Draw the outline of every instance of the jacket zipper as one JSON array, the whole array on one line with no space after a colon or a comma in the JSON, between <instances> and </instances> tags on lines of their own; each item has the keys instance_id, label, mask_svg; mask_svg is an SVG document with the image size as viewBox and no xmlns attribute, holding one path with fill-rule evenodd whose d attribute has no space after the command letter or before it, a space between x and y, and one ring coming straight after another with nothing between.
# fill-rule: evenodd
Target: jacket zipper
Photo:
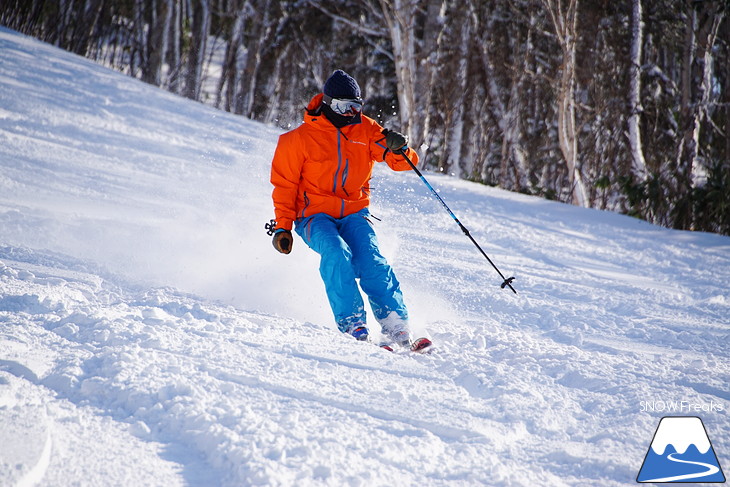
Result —
<instances>
[{"instance_id":1,"label":"jacket zipper","mask_svg":"<svg viewBox=\"0 0 730 487\"><path fill-rule=\"evenodd\" d=\"M338 147L338 166L333 179L333 194L336 194L338 181L338 174L340 177L340 186L345 195L349 197L349 194L345 187L346 182L349 170L349 159L345 159L344 168L342 161L342 137L347 138L339 128L338 131L338 137L337 141ZM345 211L345 199L341 197L341 207L340 218L344 217Z\"/></svg>"},{"instance_id":2,"label":"jacket zipper","mask_svg":"<svg viewBox=\"0 0 730 487\"><path fill-rule=\"evenodd\" d=\"M342 189L344 192L348 197L350 196L348 192L345 188L345 184L347 179L349 167L349 159L345 159L345 165L342 174L341 185Z\"/></svg>"},{"instance_id":3,"label":"jacket zipper","mask_svg":"<svg viewBox=\"0 0 730 487\"><path fill-rule=\"evenodd\" d=\"M303 195L304 199L304 203L305 203L304 207L301 212L301 218L304 218L305 216L306 209L307 209L310 203L310 201L309 199L306 191L304 191Z\"/></svg>"},{"instance_id":4,"label":"jacket zipper","mask_svg":"<svg viewBox=\"0 0 730 487\"><path fill-rule=\"evenodd\" d=\"M333 186L332 190L333 194L336 194L338 177L342 164L341 140L341 132L338 128L337 148L338 160L338 166L333 178Z\"/></svg>"}]
</instances>

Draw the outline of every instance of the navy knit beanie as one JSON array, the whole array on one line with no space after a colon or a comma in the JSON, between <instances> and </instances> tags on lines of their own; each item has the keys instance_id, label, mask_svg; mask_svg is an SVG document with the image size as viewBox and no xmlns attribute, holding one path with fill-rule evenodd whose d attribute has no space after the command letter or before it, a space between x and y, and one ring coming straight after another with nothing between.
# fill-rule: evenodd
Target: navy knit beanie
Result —
<instances>
[{"instance_id":1,"label":"navy knit beanie","mask_svg":"<svg viewBox=\"0 0 730 487\"><path fill-rule=\"evenodd\" d=\"M333 98L344 99L356 99L361 97L360 87L355 79L345 72L341 70L336 70L325 82L323 90L324 94Z\"/></svg>"}]
</instances>

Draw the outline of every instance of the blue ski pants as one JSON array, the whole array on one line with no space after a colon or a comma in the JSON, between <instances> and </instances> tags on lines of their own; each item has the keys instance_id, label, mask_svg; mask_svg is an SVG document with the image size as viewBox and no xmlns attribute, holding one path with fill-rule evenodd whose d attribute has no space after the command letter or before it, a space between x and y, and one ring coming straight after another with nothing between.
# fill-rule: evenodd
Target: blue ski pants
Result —
<instances>
[{"instance_id":1,"label":"blue ski pants","mask_svg":"<svg viewBox=\"0 0 730 487\"><path fill-rule=\"evenodd\" d=\"M354 326L366 324L366 315L363 298L358 287L357 279L362 290L367 296L376 320L385 319L392 311L404 320L408 320L408 314L403 298L399 283L392 269L380 252L376 236L369 219L369 212L367 208L355 213L338 219L323 213L316 214L296 222L296 232L308 245L321 256L319 271L324 283L329 302L340 331L347 332Z\"/></svg>"}]
</instances>

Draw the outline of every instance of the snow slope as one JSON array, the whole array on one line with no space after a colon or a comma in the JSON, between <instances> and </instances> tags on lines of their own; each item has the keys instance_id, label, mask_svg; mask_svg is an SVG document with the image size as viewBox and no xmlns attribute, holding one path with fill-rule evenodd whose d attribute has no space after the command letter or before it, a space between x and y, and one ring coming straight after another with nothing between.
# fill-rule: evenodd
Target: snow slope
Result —
<instances>
[{"instance_id":1,"label":"snow slope","mask_svg":"<svg viewBox=\"0 0 730 487\"><path fill-rule=\"evenodd\" d=\"M505 274L516 275L517 296L498 287L501 280L414 175L375 168L373 209L382 246L401 280L416 330L431 335L441 348L430 356L390 353L339 334L333 325L317 271L317 257L298 239L290 256L277 255L262 227L272 216L268 168L279 131L179 98L0 27L0 486L192 485L367 485L612 486L633 484L660 418L671 413L701 416L722 466L730 466L730 237L668 230L620 215L572 207L432 174L426 176Z\"/></svg>"}]
</instances>

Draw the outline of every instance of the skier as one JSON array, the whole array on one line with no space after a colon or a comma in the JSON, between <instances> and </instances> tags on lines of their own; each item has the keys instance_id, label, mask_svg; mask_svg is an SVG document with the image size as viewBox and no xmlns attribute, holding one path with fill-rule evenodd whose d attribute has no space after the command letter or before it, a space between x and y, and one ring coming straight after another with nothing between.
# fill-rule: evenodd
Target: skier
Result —
<instances>
[{"instance_id":1,"label":"skier","mask_svg":"<svg viewBox=\"0 0 730 487\"><path fill-rule=\"evenodd\" d=\"M411 340L408 323L408 314L399 283L393 271L381 253L369 216L369 183L374 163L384 161L392 170L403 171L412 169L401 154L405 153L415 165L419 161L416 152L407 147L407 137L398 132L385 130L375 121L362 113L363 102L358 82L343 70L336 70L325 82L323 92L313 97L306 109L303 124L291 131L281 135L272 161L271 182L274 187L272 195L276 216L273 228L273 246L282 254L290 254L293 245L292 226L308 246L321 255L319 271L339 330L360 340L367 340L369 335L363 301L356 278L367 297L384 336L403 346L409 346Z\"/></svg>"}]
</instances>

